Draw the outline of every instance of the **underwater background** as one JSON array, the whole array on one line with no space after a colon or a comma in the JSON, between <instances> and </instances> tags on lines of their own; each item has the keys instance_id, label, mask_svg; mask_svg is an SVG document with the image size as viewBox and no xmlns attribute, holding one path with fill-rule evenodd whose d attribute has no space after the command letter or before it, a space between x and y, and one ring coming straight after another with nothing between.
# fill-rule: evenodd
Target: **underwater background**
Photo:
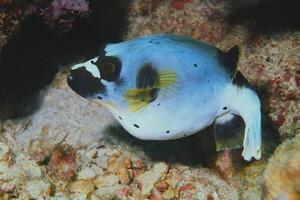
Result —
<instances>
[{"instance_id":1,"label":"underwater background","mask_svg":"<svg viewBox=\"0 0 300 200\"><path fill-rule=\"evenodd\" d=\"M293 200L300 200L300 24L300 6L297 0L256 0L252 1L240 0L109 0L0 0L0 199L79 199L108 200L112 199L155 200L175 199L186 200L233 200L237 199L248 200L266 199ZM239 45L241 52L238 68L258 92L262 103L263 147L262 160L247 162L241 158L241 149L215 153L215 143L211 126L199 134L173 141L143 141L132 137L117 123L106 109L75 95L67 85L66 80L71 66L96 56L100 47L107 43L118 42L153 33L168 33L185 35L214 45L225 52L235 45Z\"/></svg>"}]
</instances>

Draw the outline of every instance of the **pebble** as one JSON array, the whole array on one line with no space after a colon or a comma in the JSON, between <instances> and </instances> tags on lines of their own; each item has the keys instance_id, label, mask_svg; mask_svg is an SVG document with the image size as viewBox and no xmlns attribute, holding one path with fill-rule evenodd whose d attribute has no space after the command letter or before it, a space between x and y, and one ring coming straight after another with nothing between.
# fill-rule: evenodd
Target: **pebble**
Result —
<instances>
[{"instance_id":1,"label":"pebble","mask_svg":"<svg viewBox=\"0 0 300 200\"><path fill-rule=\"evenodd\" d=\"M122 168L119 168L118 172L118 176L120 183L122 183L128 185L132 182L133 177L133 173L132 169L128 169L124 167L120 167Z\"/></svg>"},{"instance_id":2,"label":"pebble","mask_svg":"<svg viewBox=\"0 0 300 200\"><path fill-rule=\"evenodd\" d=\"M95 159L97 155L97 149L93 149L87 152L87 157L90 159Z\"/></svg>"},{"instance_id":3,"label":"pebble","mask_svg":"<svg viewBox=\"0 0 300 200\"><path fill-rule=\"evenodd\" d=\"M163 191L162 197L166 200L170 200L175 198L175 194L176 194L174 190L174 188L173 190L170 186L164 193Z\"/></svg>"},{"instance_id":4,"label":"pebble","mask_svg":"<svg viewBox=\"0 0 300 200\"><path fill-rule=\"evenodd\" d=\"M0 191L8 192L12 192L17 186L22 184L24 182L24 178L25 178L21 173L16 167L15 165L12 165L8 162L4 161L0 161Z\"/></svg>"},{"instance_id":5,"label":"pebble","mask_svg":"<svg viewBox=\"0 0 300 200\"><path fill-rule=\"evenodd\" d=\"M142 186L141 191L143 196L148 196L153 188L154 188L155 183L159 181L164 175L164 173L166 173L168 169L167 163L161 162L154 165L153 168L139 176L138 178L137 176L137 180L141 185Z\"/></svg>"},{"instance_id":6,"label":"pebble","mask_svg":"<svg viewBox=\"0 0 300 200\"><path fill-rule=\"evenodd\" d=\"M97 173L90 167L87 167L83 169L78 173L78 179L92 179L97 177Z\"/></svg>"},{"instance_id":7,"label":"pebble","mask_svg":"<svg viewBox=\"0 0 300 200\"><path fill-rule=\"evenodd\" d=\"M84 193L76 193L71 195L70 194L69 199L74 200L84 200L88 199L88 195Z\"/></svg>"},{"instance_id":8,"label":"pebble","mask_svg":"<svg viewBox=\"0 0 300 200\"><path fill-rule=\"evenodd\" d=\"M94 160L97 165L103 169L105 169L109 166L108 165L107 161L108 163L108 157L104 156L100 157L99 157Z\"/></svg>"},{"instance_id":9,"label":"pebble","mask_svg":"<svg viewBox=\"0 0 300 200\"><path fill-rule=\"evenodd\" d=\"M30 179L40 178L42 175L42 171L39 165L29 156L25 154L19 154L16 158L16 165L21 169L22 169L26 176Z\"/></svg>"},{"instance_id":10,"label":"pebble","mask_svg":"<svg viewBox=\"0 0 300 200\"><path fill-rule=\"evenodd\" d=\"M6 143L2 142L0 142L0 161L7 161L10 157L10 151L9 147Z\"/></svg>"},{"instance_id":11,"label":"pebble","mask_svg":"<svg viewBox=\"0 0 300 200\"><path fill-rule=\"evenodd\" d=\"M95 186L99 188L104 187L110 187L115 185L118 184L119 181L118 176L114 175L109 175L105 176L99 176L94 182Z\"/></svg>"},{"instance_id":12,"label":"pebble","mask_svg":"<svg viewBox=\"0 0 300 200\"><path fill-rule=\"evenodd\" d=\"M122 190L123 186L119 184L114 185L109 187L103 187L99 188L95 191L95 195L96 195L102 200L106 200L119 199L116 197L116 193L121 190ZM136 200L135 198L134 200Z\"/></svg>"},{"instance_id":13,"label":"pebble","mask_svg":"<svg viewBox=\"0 0 300 200\"><path fill-rule=\"evenodd\" d=\"M95 189L94 185L91 181L87 180L78 180L76 181L72 183L71 182L70 188L70 192L73 193L81 193L88 194L92 193Z\"/></svg>"},{"instance_id":14,"label":"pebble","mask_svg":"<svg viewBox=\"0 0 300 200\"><path fill-rule=\"evenodd\" d=\"M33 181L28 181L26 184L26 190L29 194L31 198L36 199L44 199L50 195L51 191L51 184L43 180L31 180Z\"/></svg>"},{"instance_id":15,"label":"pebble","mask_svg":"<svg viewBox=\"0 0 300 200\"><path fill-rule=\"evenodd\" d=\"M169 186L168 185L166 181L161 181L157 183L156 184L155 186L158 191L163 192L167 190Z\"/></svg>"}]
</instances>

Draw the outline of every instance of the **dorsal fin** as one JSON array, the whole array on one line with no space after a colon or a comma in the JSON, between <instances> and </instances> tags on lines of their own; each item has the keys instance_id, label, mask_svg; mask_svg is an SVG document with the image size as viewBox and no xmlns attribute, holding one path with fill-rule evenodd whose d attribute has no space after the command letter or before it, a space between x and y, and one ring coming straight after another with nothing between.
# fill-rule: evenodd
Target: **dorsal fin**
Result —
<instances>
[{"instance_id":1,"label":"dorsal fin","mask_svg":"<svg viewBox=\"0 0 300 200\"><path fill-rule=\"evenodd\" d=\"M237 63L239 59L239 55L240 53L239 48L237 45L233 47L228 51L224 53L225 52L221 52L219 55L219 60L220 62L228 73L229 73L232 78L234 78L236 74L237 70Z\"/></svg>"}]
</instances>

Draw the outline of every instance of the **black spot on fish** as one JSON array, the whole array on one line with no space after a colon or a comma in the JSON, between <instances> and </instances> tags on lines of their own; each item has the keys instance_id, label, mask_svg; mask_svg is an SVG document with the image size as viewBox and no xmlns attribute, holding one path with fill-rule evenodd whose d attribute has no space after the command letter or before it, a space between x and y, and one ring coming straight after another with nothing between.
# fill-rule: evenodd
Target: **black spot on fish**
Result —
<instances>
[{"instance_id":1,"label":"black spot on fish","mask_svg":"<svg viewBox=\"0 0 300 200\"><path fill-rule=\"evenodd\" d=\"M223 110L227 110L227 109L226 105L224 108L223 106Z\"/></svg>"},{"instance_id":2,"label":"black spot on fish","mask_svg":"<svg viewBox=\"0 0 300 200\"><path fill-rule=\"evenodd\" d=\"M166 133L170 133L169 129L167 132L166 130Z\"/></svg>"},{"instance_id":3,"label":"black spot on fish","mask_svg":"<svg viewBox=\"0 0 300 200\"><path fill-rule=\"evenodd\" d=\"M103 98L101 96L97 96L98 99L102 100Z\"/></svg>"},{"instance_id":4,"label":"black spot on fish","mask_svg":"<svg viewBox=\"0 0 300 200\"><path fill-rule=\"evenodd\" d=\"M137 128L139 128L139 125L136 124L132 124Z\"/></svg>"},{"instance_id":5,"label":"black spot on fish","mask_svg":"<svg viewBox=\"0 0 300 200\"><path fill-rule=\"evenodd\" d=\"M195 63L194 66L196 68L199 66Z\"/></svg>"},{"instance_id":6,"label":"black spot on fish","mask_svg":"<svg viewBox=\"0 0 300 200\"><path fill-rule=\"evenodd\" d=\"M160 103L158 103L157 106L160 106Z\"/></svg>"},{"instance_id":7,"label":"black spot on fish","mask_svg":"<svg viewBox=\"0 0 300 200\"><path fill-rule=\"evenodd\" d=\"M152 67L151 64L144 64L139 70L137 74L136 81L136 87L139 88L146 88L153 87L158 80L158 74L157 70Z\"/></svg>"},{"instance_id":8,"label":"black spot on fish","mask_svg":"<svg viewBox=\"0 0 300 200\"><path fill-rule=\"evenodd\" d=\"M123 117L119 116L119 119L122 120L122 118Z\"/></svg>"},{"instance_id":9,"label":"black spot on fish","mask_svg":"<svg viewBox=\"0 0 300 200\"><path fill-rule=\"evenodd\" d=\"M149 41L149 43L159 45L160 43L157 39L153 39Z\"/></svg>"}]
</instances>

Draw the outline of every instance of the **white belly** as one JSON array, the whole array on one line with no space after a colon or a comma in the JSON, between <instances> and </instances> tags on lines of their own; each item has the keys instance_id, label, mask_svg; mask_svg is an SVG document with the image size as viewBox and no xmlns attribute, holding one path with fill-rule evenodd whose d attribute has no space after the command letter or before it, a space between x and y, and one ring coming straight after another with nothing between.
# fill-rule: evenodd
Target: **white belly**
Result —
<instances>
[{"instance_id":1,"label":"white belly","mask_svg":"<svg viewBox=\"0 0 300 200\"><path fill-rule=\"evenodd\" d=\"M218 106L218 101L213 99L207 100L202 99L197 96L198 95L192 96L181 95L167 100L158 98L155 102L153 102L144 109L137 112L128 112L128 110L122 111L112 111L113 114L122 126L131 134L139 139L148 140L169 140L188 136L197 132L207 127L213 122Z\"/></svg>"}]
</instances>

